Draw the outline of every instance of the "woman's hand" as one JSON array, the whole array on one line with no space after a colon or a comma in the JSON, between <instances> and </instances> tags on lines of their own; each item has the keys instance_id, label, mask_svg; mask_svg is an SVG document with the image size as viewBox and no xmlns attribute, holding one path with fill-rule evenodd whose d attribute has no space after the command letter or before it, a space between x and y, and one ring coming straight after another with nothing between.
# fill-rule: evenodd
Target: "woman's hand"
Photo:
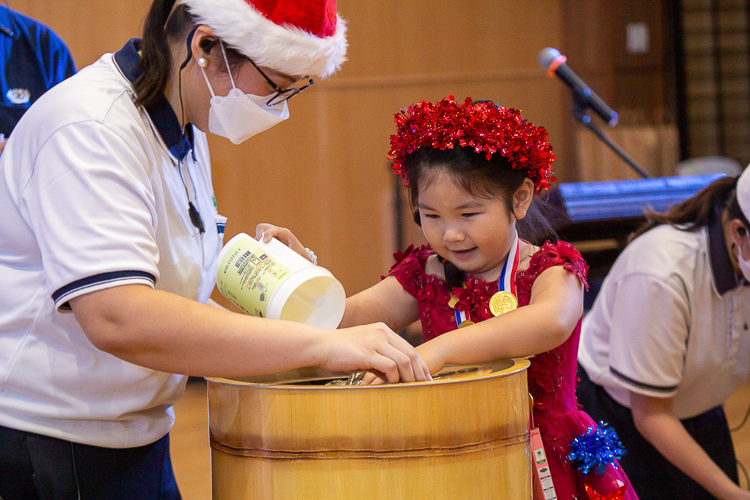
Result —
<instances>
[{"instance_id":1,"label":"woman's hand","mask_svg":"<svg viewBox=\"0 0 750 500\"><path fill-rule=\"evenodd\" d=\"M424 370L431 375L438 372L444 367L446 363L440 351L433 342L428 342L417 347L415 350L424 366ZM366 374L361 385L377 385L389 382L383 374L370 371ZM432 380L432 377L430 376L428 380Z\"/></svg>"},{"instance_id":2,"label":"woman's hand","mask_svg":"<svg viewBox=\"0 0 750 500\"><path fill-rule=\"evenodd\" d=\"M305 258L309 260L308 254L305 248L289 229L284 228L265 223L261 223L256 226L256 230L255 239L259 241L262 239L263 243L268 243L273 238L275 238Z\"/></svg>"},{"instance_id":3,"label":"woman's hand","mask_svg":"<svg viewBox=\"0 0 750 500\"><path fill-rule=\"evenodd\" d=\"M351 371L359 369L366 369L380 374L386 382L409 382L431 380L428 367L420 358L415 349L407 342L384 324L377 323L333 331L326 335L326 343L322 346L324 350L321 367L333 371Z\"/></svg>"}]
</instances>

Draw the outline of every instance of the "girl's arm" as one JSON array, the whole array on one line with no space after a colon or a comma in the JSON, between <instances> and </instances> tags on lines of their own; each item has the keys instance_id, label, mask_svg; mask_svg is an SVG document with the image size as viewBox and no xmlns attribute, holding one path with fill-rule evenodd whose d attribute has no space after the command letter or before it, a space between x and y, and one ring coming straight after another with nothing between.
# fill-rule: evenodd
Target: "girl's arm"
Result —
<instances>
[{"instance_id":1,"label":"girl's arm","mask_svg":"<svg viewBox=\"0 0 750 500\"><path fill-rule=\"evenodd\" d=\"M71 304L76 319L94 346L126 361L159 371L200 376L219 376L226 377L249 376L283 371L306 366L318 366L331 370L373 369L385 373L390 381L426 380L426 371L412 347L383 324L362 326L347 331L325 330L298 323L264 319L230 312L196 302L171 293L140 285L124 285L93 292L72 299Z\"/></svg>"},{"instance_id":2,"label":"girl's arm","mask_svg":"<svg viewBox=\"0 0 750 500\"><path fill-rule=\"evenodd\" d=\"M643 437L657 449L671 463L706 489L715 497L721 499L750 499L750 492L743 490L731 480L711 459L702 448L690 435L672 412L672 398L655 398L630 392L631 409L636 427Z\"/></svg>"},{"instance_id":3,"label":"girl's arm","mask_svg":"<svg viewBox=\"0 0 750 500\"><path fill-rule=\"evenodd\" d=\"M561 266L554 266L542 272L533 284L529 305L465 328L455 330L444 334L418 347L417 350L433 374L447 364L469 364L507 358L523 357L551 350L565 342L580 319L583 311L583 292L582 285L578 278Z\"/></svg>"},{"instance_id":4,"label":"girl's arm","mask_svg":"<svg viewBox=\"0 0 750 500\"><path fill-rule=\"evenodd\" d=\"M419 319L417 300L403 288L395 277L389 276L377 284L347 299L345 313L339 327L343 328L377 322L382 322L395 331L399 331Z\"/></svg>"}]
</instances>

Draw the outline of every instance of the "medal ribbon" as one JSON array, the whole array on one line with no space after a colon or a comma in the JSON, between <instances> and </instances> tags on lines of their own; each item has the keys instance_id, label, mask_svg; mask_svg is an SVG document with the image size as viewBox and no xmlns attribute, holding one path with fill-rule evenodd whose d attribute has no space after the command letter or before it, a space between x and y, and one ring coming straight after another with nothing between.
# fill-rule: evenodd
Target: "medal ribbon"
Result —
<instances>
[{"instance_id":1,"label":"medal ribbon","mask_svg":"<svg viewBox=\"0 0 750 500\"><path fill-rule=\"evenodd\" d=\"M517 231L514 231L514 240L502 269L498 282L498 291L509 291L516 298L516 286L515 277L520 261L520 240ZM467 312L454 309L457 327L460 327L461 323L470 319ZM510 267L510 272L507 271Z\"/></svg>"},{"instance_id":2,"label":"medal ribbon","mask_svg":"<svg viewBox=\"0 0 750 500\"><path fill-rule=\"evenodd\" d=\"M515 276L520 262L520 240L517 231L515 231L515 236L514 240L498 281L498 291L508 291L513 294L514 297L517 296ZM512 257L511 272L507 272L509 267L509 263Z\"/></svg>"},{"instance_id":3,"label":"medal ribbon","mask_svg":"<svg viewBox=\"0 0 750 500\"><path fill-rule=\"evenodd\" d=\"M454 308L454 312L456 319L457 326L460 326L465 320L469 319L468 312L466 311L459 311L455 309Z\"/></svg>"}]
</instances>

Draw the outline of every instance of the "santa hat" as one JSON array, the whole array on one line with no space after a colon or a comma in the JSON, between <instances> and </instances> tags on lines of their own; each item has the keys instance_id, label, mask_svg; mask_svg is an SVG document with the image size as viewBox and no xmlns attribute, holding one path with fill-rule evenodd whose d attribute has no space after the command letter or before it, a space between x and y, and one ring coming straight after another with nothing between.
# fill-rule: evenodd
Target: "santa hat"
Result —
<instances>
[{"instance_id":1,"label":"santa hat","mask_svg":"<svg viewBox=\"0 0 750 500\"><path fill-rule=\"evenodd\" d=\"M258 65L290 75L315 75L326 77L334 73L346 59L346 25L336 12L336 0L180 0L200 24L205 24L228 45L251 59Z\"/></svg>"}]
</instances>

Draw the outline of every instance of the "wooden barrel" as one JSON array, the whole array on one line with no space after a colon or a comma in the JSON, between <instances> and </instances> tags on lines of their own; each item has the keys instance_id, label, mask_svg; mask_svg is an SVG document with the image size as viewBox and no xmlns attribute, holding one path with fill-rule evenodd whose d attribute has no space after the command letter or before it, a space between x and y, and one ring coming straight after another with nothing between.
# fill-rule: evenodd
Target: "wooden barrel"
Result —
<instances>
[{"instance_id":1,"label":"wooden barrel","mask_svg":"<svg viewBox=\"0 0 750 500\"><path fill-rule=\"evenodd\" d=\"M526 372L529 362L523 358L479 365L447 368L432 382L363 387L337 385L348 375L311 369L239 380L208 378L208 394L213 500L262 499L327 500L391 498L396 499L531 499L531 460L529 446L529 401Z\"/></svg>"}]
</instances>

